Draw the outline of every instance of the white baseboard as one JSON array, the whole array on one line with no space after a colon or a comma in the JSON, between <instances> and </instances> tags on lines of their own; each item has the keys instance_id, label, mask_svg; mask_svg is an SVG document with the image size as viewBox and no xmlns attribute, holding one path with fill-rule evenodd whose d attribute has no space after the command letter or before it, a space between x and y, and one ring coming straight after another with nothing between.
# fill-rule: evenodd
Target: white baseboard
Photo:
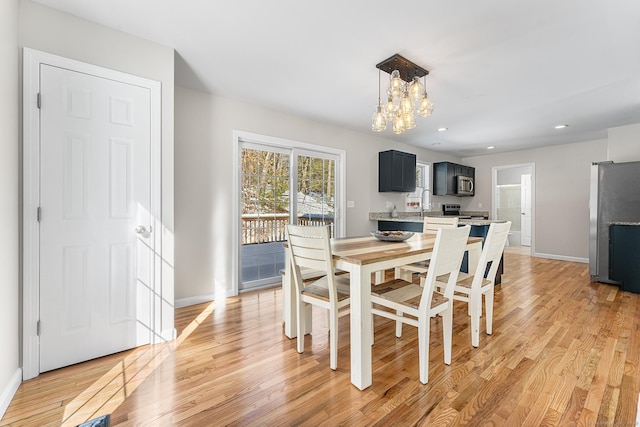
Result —
<instances>
[{"instance_id":1,"label":"white baseboard","mask_svg":"<svg viewBox=\"0 0 640 427\"><path fill-rule=\"evenodd\" d=\"M18 368L11 378L8 384L4 388L0 397L0 420L3 417L7 409L19 387L21 383L22 379L22 369Z\"/></svg>"},{"instance_id":2,"label":"white baseboard","mask_svg":"<svg viewBox=\"0 0 640 427\"><path fill-rule=\"evenodd\" d=\"M589 259L587 258L575 257L565 256L552 254L548 254L536 252L531 256L550 259L566 261L584 263L589 263Z\"/></svg>"},{"instance_id":3,"label":"white baseboard","mask_svg":"<svg viewBox=\"0 0 640 427\"><path fill-rule=\"evenodd\" d=\"M215 300L215 295L211 294L206 295L184 298L175 300L175 308L180 308L198 304L207 302L211 302ZM223 294L222 298L226 297Z\"/></svg>"}]
</instances>

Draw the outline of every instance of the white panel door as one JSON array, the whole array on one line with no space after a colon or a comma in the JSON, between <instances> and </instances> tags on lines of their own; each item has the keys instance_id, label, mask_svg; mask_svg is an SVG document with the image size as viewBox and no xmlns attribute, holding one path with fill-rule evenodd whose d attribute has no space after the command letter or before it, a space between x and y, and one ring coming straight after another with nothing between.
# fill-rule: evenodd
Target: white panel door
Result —
<instances>
[{"instance_id":1,"label":"white panel door","mask_svg":"<svg viewBox=\"0 0 640 427\"><path fill-rule=\"evenodd\" d=\"M150 302L153 276L152 237L150 210L150 91L146 88L43 64L40 69L41 85L41 119L40 322L40 373L148 343L150 338Z\"/></svg>"},{"instance_id":2,"label":"white panel door","mask_svg":"<svg viewBox=\"0 0 640 427\"><path fill-rule=\"evenodd\" d=\"M531 181L531 174L522 174L521 179L521 245L526 246L531 246L531 210L532 204Z\"/></svg>"}]
</instances>

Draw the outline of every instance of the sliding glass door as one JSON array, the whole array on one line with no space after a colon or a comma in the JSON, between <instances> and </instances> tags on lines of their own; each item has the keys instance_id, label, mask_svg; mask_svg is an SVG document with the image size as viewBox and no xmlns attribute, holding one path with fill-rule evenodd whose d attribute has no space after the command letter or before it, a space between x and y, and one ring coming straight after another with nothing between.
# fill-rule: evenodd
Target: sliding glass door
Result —
<instances>
[{"instance_id":1,"label":"sliding glass door","mask_svg":"<svg viewBox=\"0 0 640 427\"><path fill-rule=\"evenodd\" d=\"M336 185L335 179L336 163L335 159L316 157L309 155L297 155L297 193L295 215L296 220L291 222L300 225L331 225L331 236L334 237L335 214L336 193L335 191Z\"/></svg>"},{"instance_id":2,"label":"sliding glass door","mask_svg":"<svg viewBox=\"0 0 640 427\"><path fill-rule=\"evenodd\" d=\"M316 225L326 224L331 226L333 236L336 210L337 156L313 151L242 142L241 146L240 197L240 291L272 285L280 282L280 270L284 269L284 254L285 228L287 224Z\"/></svg>"}]
</instances>

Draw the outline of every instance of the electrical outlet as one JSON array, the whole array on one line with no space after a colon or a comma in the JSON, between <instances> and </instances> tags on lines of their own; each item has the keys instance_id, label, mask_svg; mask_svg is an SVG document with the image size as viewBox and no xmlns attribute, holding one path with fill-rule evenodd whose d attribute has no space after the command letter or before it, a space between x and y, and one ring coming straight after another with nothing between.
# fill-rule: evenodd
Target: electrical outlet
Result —
<instances>
[{"instance_id":1,"label":"electrical outlet","mask_svg":"<svg viewBox=\"0 0 640 427\"><path fill-rule=\"evenodd\" d=\"M347 208L354 208L355 206L355 201L349 200L347 202Z\"/></svg>"},{"instance_id":2,"label":"electrical outlet","mask_svg":"<svg viewBox=\"0 0 640 427\"><path fill-rule=\"evenodd\" d=\"M478 208L482 208L483 206L482 202L479 202L478 204Z\"/></svg>"},{"instance_id":3,"label":"electrical outlet","mask_svg":"<svg viewBox=\"0 0 640 427\"><path fill-rule=\"evenodd\" d=\"M393 208L394 205L393 202L387 201L386 204L386 208Z\"/></svg>"}]
</instances>

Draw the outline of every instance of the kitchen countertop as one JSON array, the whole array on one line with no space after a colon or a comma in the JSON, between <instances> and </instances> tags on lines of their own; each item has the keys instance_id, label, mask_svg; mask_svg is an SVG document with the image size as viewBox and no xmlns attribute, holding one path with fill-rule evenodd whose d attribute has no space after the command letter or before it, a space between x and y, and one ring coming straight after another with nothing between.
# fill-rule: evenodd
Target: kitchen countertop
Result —
<instances>
[{"instance_id":1,"label":"kitchen countertop","mask_svg":"<svg viewBox=\"0 0 640 427\"><path fill-rule=\"evenodd\" d=\"M613 222L610 222L609 225L615 225L632 226L640 226L640 222L630 222L617 221Z\"/></svg>"},{"instance_id":2,"label":"kitchen countertop","mask_svg":"<svg viewBox=\"0 0 640 427\"><path fill-rule=\"evenodd\" d=\"M399 212L399 216L393 219L388 212L369 212L369 220L374 221L408 222L422 223L424 219L415 213ZM484 226L493 223L501 223L506 221L504 220L493 220L460 218L459 221L460 224L465 224L479 226ZM425 216L438 217L443 217L443 215L434 213L425 213ZM468 212L461 212L462 216L470 216Z\"/></svg>"}]
</instances>

